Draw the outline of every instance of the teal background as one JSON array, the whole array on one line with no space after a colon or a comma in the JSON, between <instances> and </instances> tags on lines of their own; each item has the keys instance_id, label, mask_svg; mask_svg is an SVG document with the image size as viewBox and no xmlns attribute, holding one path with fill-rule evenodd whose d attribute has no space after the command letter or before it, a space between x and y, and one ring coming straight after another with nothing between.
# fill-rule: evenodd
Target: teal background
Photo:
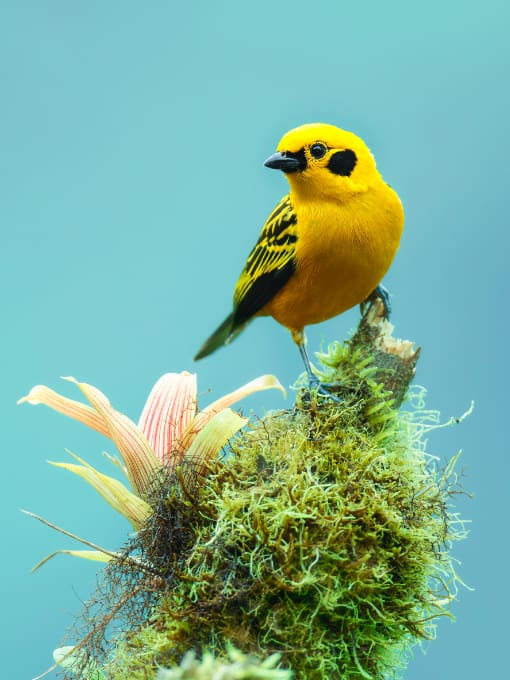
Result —
<instances>
[{"instance_id":1,"label":"teal background","mask_svg":"<svg viewBox=\"0 0 510 680\"><path fill-rule=\"evenodd\" d=\"M472 521L470 538L455 548L460 576L476 590L460 589L456 624L440 621L437 641L418 649L405 677L409 679L502 677L507 666L508 551L507 347L509 96L508 4L504 1L355 2L329 1L216 2L3 0L0 4L0 137L1 311L2 526L2 677L29 680L51 664L51 652L96 583L96 566L63 555L32 576L29 568L51 550L75 545L19 513L24 507L112 549L123 543L129 528L81 480L46 464L45 459L66 460L66 447L109 470L100 453L111 444L80 425L42 407L14 404L35 383L44 383L75 397L79 394L58 377L69 374L102 388L113 404L136 420L152 384L164 371L198 370L201 405L261 373L273 373L289 386L303 369L287 332L270 319L257 320L233 345L195 366L191 359L198 347L229 310L233 286L264 219L286 188L285 178L261 165L286 130L304 122L325 121L358 132L372 148L384 177L398 190L407 211L402 247L385 282L392 291L396 332L424 347L416 381L429 389L428 406L440 409L444 418L462 413L475 398L475 412L463 425L431 435L430 451L445 459L463 447L464 486L476 495L473 502L459 496L456 508ZM310 349L347 336L359 314L354 310L308 331ZM291 405L276 394L262 393L244 403L245 412Z\"/></svg>"}]
</instances>

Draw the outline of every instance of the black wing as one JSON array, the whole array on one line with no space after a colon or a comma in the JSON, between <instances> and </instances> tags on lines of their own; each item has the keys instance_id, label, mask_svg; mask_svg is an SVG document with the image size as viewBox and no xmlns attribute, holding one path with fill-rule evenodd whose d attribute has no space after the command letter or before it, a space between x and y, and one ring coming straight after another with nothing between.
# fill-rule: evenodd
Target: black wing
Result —
<instances>
[{"instance_id":1,"label":"black wing","mask_svg":"<svg viewBox=\"0 0 510 680\"><path fill-rule=\"evenodd\" d=\"M265 306L286 283L295 271L295 245L297 241L297 217L287 194L280 202L268 218L263 228L256 244L249 256L236 286L234 297L233 328L243 325Z\"/></svg>"}]
</instances>

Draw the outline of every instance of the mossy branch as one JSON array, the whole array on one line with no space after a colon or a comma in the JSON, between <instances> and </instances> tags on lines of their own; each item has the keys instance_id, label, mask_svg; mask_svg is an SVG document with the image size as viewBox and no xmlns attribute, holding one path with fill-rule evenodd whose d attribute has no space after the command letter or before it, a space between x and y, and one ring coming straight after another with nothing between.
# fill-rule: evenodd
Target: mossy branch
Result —
<instances>
[{"instance_id":1,"label":"mossy branch","mask_svg":"<svg viewBox=\"0 0 510 680\"><path fill-rule=\"evenodd\" d=\"M412 380L420 352L411 343L393 338L391 325L383 318L382 307L376 300L347 344L334 343L319 356L321 378L334 385L343 399L340 403L300 392L294 409L266 415L231 443L227 456L199 474L193 494L182 488L177 473L156 485L148 501L155 512L128 548L163 575L157 582L142 573L135 575L120 563L109 567L110 589L120 599L129 590L149 593L143 608L123 609L123 631L106 666L106 675L113 680L154 680L158 666L161 678L193 677L182 670L194 668L202 680L209 679L206 668L222 668L229 679L230 649L241 650L238 669L258 656L269 677L290 677L290 668L295 679L381 680L405 664L406 652L415 641L432 637L435 619L449 615L458 580L449 551L452 541L465 537L463 522L448 508L451 495L457 492L454 464L440 470L425 450L424 434L430 430L430 411L398 411ZM244 678L266 677L253 661L253 675L238 675Z\"/></svg>"},{"instance_id":2,"label":"mossy branch","mask_svg":"<svg viewBox=\"0 0 510 680\"><path fill-rule=\"evenodd\" d=\"M347 366L338 360L338 355L334 348L345 348L337 342L329 347L327 353L317 353L318 357L327 368L319 372L319 378L329 382L339 382L347 388L356 390L367 376L375 383L381 385L384 391L391 393L394 408L398 408L402 403L415 374L416 365L420 355L421 348L414 348L414 343L410 341L394 338L392 334L395 327L385 318L385 309L382 301L377 297L361 318L357 328L351 339L346 342L345 346L349 351L350 359L358 357L358 363ZM365 360L366 366L361 366L360 360ZM340 362L343 370L338 370Z\"/></svg>"},{"instance_id":3,"label":"mossy branch","mask_svg":"<svg viewBox=\"0 0 510 680\"><path fill-rule=\"evenodd\" d=\"M420 354L421 348L414 348L414 342L394 338L392 334L394 329L392 324L384 317L384 305L380 299L376 299L361 319L358 328L349 343L354 352L358 347L371 354L373 358L373 364L377 369L372 377L376 383L380 383L393 394L396 408L400 406L415 374L415 370Z\"/></svg>"}]
</instances>

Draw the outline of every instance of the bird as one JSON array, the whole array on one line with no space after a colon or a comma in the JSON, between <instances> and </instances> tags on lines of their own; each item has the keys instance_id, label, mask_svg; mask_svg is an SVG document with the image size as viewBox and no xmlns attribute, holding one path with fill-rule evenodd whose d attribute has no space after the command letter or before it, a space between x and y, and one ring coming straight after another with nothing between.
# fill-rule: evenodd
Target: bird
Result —
<instances>
[{"instance_id":1,"label":"bird","mask_svg":"<svg viewBox=\"0 0 510 680\"><path fill-rule=\"evenodd\" d=\"M291 188L269 215L239 277L234 291L232 311L196 353L195 360L202 359L233 340L257 316L271 316L290 331L303 359L310 386L320 387L320 382L313 371L306 349L305 327L334 317L359 304L362 308L376 296L380 297L389 316L389 297L381 282L398 250L404 224L403 206L395 190L382 179L371 152L363 140L355 134L330 124L308 123L292 129L281 138L276 150L264 163L267 168L282 170Z\"/></svg>"}]
</instances>

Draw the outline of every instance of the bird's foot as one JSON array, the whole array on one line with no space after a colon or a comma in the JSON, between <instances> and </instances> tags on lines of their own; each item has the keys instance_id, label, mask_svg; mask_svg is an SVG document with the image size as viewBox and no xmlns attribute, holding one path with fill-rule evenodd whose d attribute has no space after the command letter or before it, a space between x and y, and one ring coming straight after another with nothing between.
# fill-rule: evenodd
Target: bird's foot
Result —
<instances>
[{"instance_id":1,"label":"bird's foot","mask_svg":"<svg viewBox=\"0 0 510 680\"><path fill-rule=\"evenodd\" d=\"M343 400L337 395L327 388L338 388L338 384L332 383L324 383L319 380L317 376L311 375L309 378L309 385L310 395L312 391L316 393L318 397L330 400L336 403L342 403Z\"/></svg>"},{"instance_id":2,"label":"bird's foot","mask_svg":"<svg viewBox=\"0 0 510 680\"><path fill-rule=\"evenodd\" d=\"M384 308L384 318L388 320L390 317L391 311L390 294L386 287L381 284L379 284L369 296L360 305L361 313L363 317L365 314L376 299L380 299Z\"/></svg>"}]
</instances>

